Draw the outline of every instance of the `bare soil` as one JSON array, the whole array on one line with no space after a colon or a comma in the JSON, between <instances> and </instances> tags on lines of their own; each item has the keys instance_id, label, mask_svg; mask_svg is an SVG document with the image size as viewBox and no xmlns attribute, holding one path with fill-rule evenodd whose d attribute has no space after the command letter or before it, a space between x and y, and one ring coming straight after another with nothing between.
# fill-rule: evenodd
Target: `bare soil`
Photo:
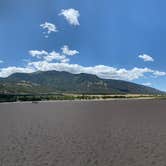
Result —
<instances>
[{"instance_id":1,"label":"bare soil","mask_svg":"<svg viewBox=\"0 0 166 166\"><path fill-rule=\"evenodd\" d=\"M68 101L58 102L30 103L0 104L0 166L166 166L166 100L119 100L115 101Z\"/></svg>"}]
</instances>

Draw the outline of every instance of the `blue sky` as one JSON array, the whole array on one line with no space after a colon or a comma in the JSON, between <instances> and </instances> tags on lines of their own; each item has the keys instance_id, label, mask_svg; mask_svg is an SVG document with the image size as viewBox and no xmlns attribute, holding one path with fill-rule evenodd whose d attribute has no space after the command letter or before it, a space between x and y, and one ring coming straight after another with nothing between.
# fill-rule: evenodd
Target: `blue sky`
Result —
<instances>
[{"instance_id":1,"label":"blue sky","mask_svg":"<svg viewBox=\"0 0 166 166\"><path fill-rule=\"evenodd\" d=\"M148 85L162 90L166 90L166 51L165 47L166 39L166 23L165 19L166 13L165 7L166 3L164 0L94 0L67 0L0 0L0 76L5 77L15 72L31 72L39 70L63 70L75 73L85 72L98 75L103 78L107 78L120 79Z\"/></svg>"}]
</instances>

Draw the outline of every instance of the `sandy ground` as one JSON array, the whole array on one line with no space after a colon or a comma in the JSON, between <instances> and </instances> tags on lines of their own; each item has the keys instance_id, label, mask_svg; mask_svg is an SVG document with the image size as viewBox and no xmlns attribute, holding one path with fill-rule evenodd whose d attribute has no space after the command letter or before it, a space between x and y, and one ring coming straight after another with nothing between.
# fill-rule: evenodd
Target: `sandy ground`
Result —
<instances>
[{"instance_id":1,"label":"sandy ground","mask_svg":"<svg viewBox=\"0 0 166 166\"><path fill-rule=\"evenodd\" d=\"M52 102L47 102L36 104L28 103L0 104L0 166L166 166L166 100L119 100L115 101L88 101L84 102L80 101Z\"/></svg>"}]
</instances>

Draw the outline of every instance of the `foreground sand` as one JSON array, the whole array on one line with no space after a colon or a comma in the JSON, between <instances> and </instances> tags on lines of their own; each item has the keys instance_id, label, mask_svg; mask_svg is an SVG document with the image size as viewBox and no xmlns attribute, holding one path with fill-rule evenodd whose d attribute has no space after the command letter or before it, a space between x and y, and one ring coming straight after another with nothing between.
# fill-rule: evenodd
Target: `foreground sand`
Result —
<instances>
[{"instance_id":1,"label":"foreground sand","mask_svg":"<svg viewBox=\"0 0 166 166\"><path fill-rule=\"evenodd\" d=\"M28 103L0 104L0 166L166 166L166 101L162 100L125 100L120 101L88 101L84 102L78 101L54 102L48 102L36 104Z\"/></svg>"}]
</instances>

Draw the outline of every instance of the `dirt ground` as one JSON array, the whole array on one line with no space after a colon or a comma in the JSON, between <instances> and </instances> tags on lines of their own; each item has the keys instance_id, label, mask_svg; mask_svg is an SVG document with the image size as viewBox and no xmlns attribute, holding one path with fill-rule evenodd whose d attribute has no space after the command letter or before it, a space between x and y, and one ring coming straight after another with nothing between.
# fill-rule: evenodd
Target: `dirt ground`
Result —
<instances>
[{"instance_id":1,"label":"dirt ground","mask_svg":"<svg viewBox=\"0 0 166 166\"><path fill-rule=\"evenodd\" d=\"M12 103L0 104L0 166L166 166L166 100L124 100L120 101L71 101L35 103Z\"/></svg>"}]
</instances>

